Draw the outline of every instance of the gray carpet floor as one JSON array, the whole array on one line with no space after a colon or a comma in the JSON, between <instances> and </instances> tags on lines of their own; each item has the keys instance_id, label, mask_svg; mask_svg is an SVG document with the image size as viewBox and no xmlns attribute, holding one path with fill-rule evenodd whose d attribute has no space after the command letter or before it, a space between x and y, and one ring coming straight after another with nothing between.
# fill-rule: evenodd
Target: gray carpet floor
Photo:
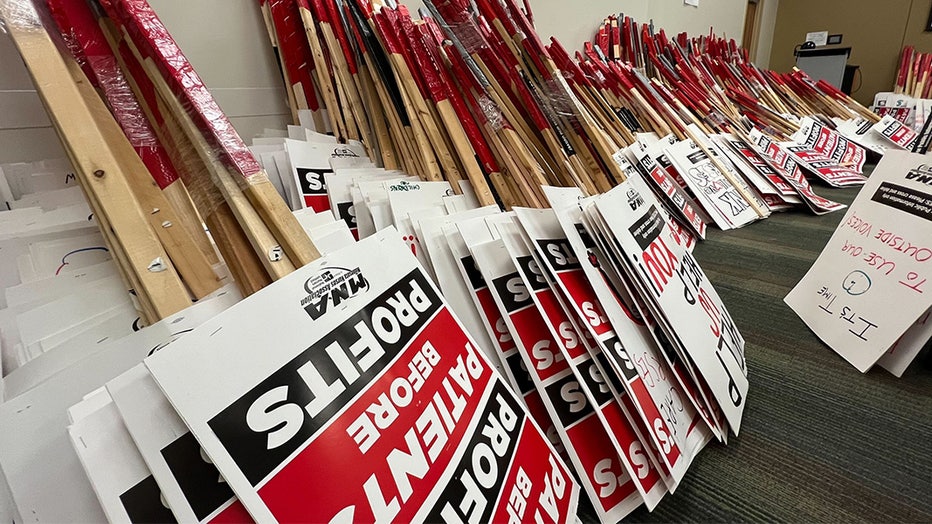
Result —
<instances>
[{"instance_id":1,"label":"gray carpet floor","mask_svg":"<svg viewBox=\"0 0 932 524\"><path fill-rule=\"evenodd\" d=\"M651 514L642 508L625 520L649 522L932 522L932 367L927 350L899 380L880 368L863 375L820 341L782 300L809 268L844 215L844 210L818 218L802 210L779 214L734 232L711 231L708 240L696 247L696 256L718 291L745 338L750 381L750 390L740 435L727 446L712 442L695 460L684 481L674 495L668 495ZM858 189L835 190L817 186L818 194L848 204L856 197Z\"/></svg>"}]
</instances>

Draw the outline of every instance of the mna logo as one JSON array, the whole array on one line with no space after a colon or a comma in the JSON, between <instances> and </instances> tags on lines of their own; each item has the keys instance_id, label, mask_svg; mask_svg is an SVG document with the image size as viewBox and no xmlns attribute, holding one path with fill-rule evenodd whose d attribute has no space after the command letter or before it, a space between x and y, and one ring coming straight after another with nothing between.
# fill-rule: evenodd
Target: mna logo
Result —
<instances>
[{"instance_id":1,"label":"mna logo","mask_svg":"<svg viewBox=\"0 0 932 524\"><path fill-rule=\"evenodd\" d=\"M403 180L395 184L389 185L388 190L391 192L399 192L418 191L422 188L419 184L414 184L407 180Z\"/></svg>"},{"instance_id":2,"label":"mna logo","mask_svg":"<svg viewBox=\"0 0 932 524\"><path fill-rule=\"evenodd\" d=\"M633 211L635 211L644 204L644 200L638 191L632 188L628 190L626 194L629 205Z\"/></svg>"},{"instance_id":3,"label":"mna logo","mask_svg":"<svg viewBox=\"0 0 932 524\"><path fill-rule=\"evenodd\" d=\"M369 290L369 284L359 268L351 269L335 267L322 268L320 273L306 280L304 284L304 290L309 294L301 301L301 305L313 320L317 320L332 308L338 307L345 301Z\"/></svg>"},{"instance_id":4,"label":"mna logo","mask_svg":"<svg viewBox=\"0 0 932 524\"><path fill-rule=\"evenodd\" d=\"M932 185L932 166L925 164L921 164L916 168L911 170L906 176L906 180L913 180L926 185Z\"/></svg>"},{"instance_id":5,"label":"mna logo","mask_svg":"<svg viewBox=\"0 0 932 524\"><path fill-rule=\"evenodd\" d=\"M331 155L331 158L359 158L359 155L354 152L353 150L348 147L344 146L339 146L334 149Z\"/></svg>"}]
</instances>

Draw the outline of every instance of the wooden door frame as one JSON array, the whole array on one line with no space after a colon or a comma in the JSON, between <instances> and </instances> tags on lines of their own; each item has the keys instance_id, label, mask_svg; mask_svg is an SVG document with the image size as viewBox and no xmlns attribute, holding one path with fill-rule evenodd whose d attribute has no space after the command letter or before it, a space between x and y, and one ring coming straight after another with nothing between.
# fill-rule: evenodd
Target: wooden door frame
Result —
<instances>
[{"instance_id":1,"label":"wooden door frame","mask_svg":"<svg viewBox=\"0 0 932 524\"><path fill-rule=\"evenodd\" d=\"M748 0L746 8L746 12L743 32L742 37L742 47L748 50L749 54L752 58L756 56L757 48L759 44L759 38L761 19L761 15L764 3L769 0Z\"/></svg>"}]
</instances>

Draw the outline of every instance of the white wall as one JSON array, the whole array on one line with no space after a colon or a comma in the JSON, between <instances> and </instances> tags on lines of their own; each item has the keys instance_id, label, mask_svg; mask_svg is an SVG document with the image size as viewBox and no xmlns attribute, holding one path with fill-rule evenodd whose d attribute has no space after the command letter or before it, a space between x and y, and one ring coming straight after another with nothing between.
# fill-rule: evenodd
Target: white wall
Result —
<instances>
[{"instance_id":1,"label":"white wall","mask_svg":"<svg viewBox=\"0 0 932 524\"><path fill-rule=\"evenodd\" d=\"M20 161L25 161L64 156L60 144L42 107L20 57L9 36L5 33L0 32L0 163Z\"/></svg>"},{"instance_id":2,"label":"white wall","mask_svg":"<svg viewBox=\"0 0 932 524\"><path fill-rule=\"evenodd\" d=\"M152 6L172 34L218 102L243 137L248 140L265 128L282 128L291 118L279 71L255 0L149 0ZM61 146L50 124L20 57L8 35L0 31L0 163L27 161L64 156Z\"/></svg>"},{"instance_id":3,"label":"white wall","mask_svg":"<svg viewBox=\"0 0 932 524\"><path fill-rule=\"evenodd\" d=\"M684 5L683 0L648 0L649 7L648 16L654 20L655 26L665 29L668 36L686 32L691 36L707 35L713 28L716 35L734 38L740 45L743 31L747 0L700 0L698 7Z\"/></svg>"},{"instance_id":4,"label":"white wall","mask_svg":"<svg viewBox=\"0 0 932 524\"><path fill-rule=\"evenodd\" d=\"M290 119L286 97L276 62L255 0L149 0L153 7L240 133L247 140L265 128L282 128ZM622 12L643 23L653 19L656 27L666 29L669 36L684 31L692 35L707 34L712 26L716 33L740 39L743 28L746 0L700 0L700 7L685 6L682 0L531 0L536 26L544 41L554 35L572 53L593 37L596 28L608 14ZM0 163L26 161L63 156L60 144L50 125L20 58L7 35L0 31ZM413 11L422 6L421 0L404 1ZM762 25L762 32L768 27L772 32L772 24ZM768 4L776 4L778 0L763 0ZM762 44L771 40L762 34ZM759 56L770 56L763 49Z\"/></svg>"}]
</instances>

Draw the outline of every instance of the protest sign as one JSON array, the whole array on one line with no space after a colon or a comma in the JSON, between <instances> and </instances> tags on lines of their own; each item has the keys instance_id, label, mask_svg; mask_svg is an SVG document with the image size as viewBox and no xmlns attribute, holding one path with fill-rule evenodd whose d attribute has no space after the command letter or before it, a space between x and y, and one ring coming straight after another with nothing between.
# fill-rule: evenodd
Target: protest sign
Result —
<instances>
[{"instance_id":1,"label":"protest sign","mask_svg":"<svg viewBox=\"0 0 932 524\"><path fill-rule=\"evenodd\" d=\"M577 353L586 351L581 338L572 326L558 326L564 333L556 338L549 329L544 316L535 304L532 288L527 287L517 267L510 257L504 241L499 239L476 246L473 251L476 261L486 278L492 282L492 294L516 345L515 356L523 362L562 440L565 449L600 520L617 521L641 505L642 499L629 473L630 461L625 468L618 439L608 430L604 415L600 416L597 409L613 403L612 396L600 390L599 385L604 385L604 379L597 373L584 375L599 393L598 400L582 391L586 387L568 364L565 347L569 342ZM642 462L644 474L650 471L648 458L639 450L637 459Z\"/></svg>"},{"instance_id":2,"label":"protest sign","mask_svg":"<svg viewBox=\"0 0 932 524\"><path fill-rule=\"evenodd\" d=\"M697 205L660 165L648 153L647 148L641 148L638 143L625 150L629 161L634 164L643 177L652 183L657 192L665 197L664 201L671 210L671 212L691 228L700 238L705 239L707 224L696 208ZM617 153L613 159L617 162L621 161Z\"/></svg>"},{"instance_id":3,"label":"protest sign","mask_svg":"<svg viewBox=\"0 0 932 524\"><path fill-rule=\"evenodd\" d=\"M927 240L932 237L932 173L925 156L899 151L888 151L810 270L784 300L822 340L863 373L873 366L932 304L932 296L925 287L932 263L932 245Z\"/></svg>"},{"instance_id":4,"label":"protest sign","mask_svg":"<svg viewBox=\"0 0 932 524\"><path fill-rule=\"evenodd\" d=\"M291 174L299 191L303 207L313 209L318 212L330 209L330 202L328 198L324 175L333 172L330 162L331 158L345 157L364 158L365 154L364 148L358 144L332 144L316 142L307 142L300 140L284 139L284 145L291 167Z\"/></svg>"},{"instance_id":5,"label":"protest sign","mask_svg":"<svg viewBox=\"0 0 932 524\"><path fill-rule=\"evenodd\" d=\"M140 364L108 383L107 388L127 430L165 500L178 522L249 522L250 518L244 507L235 498L234 494L170 404L144 366Z\"/></svg>"},{"instance_id":6,"label":"protest sign","mask_svg":"<svg viewBox=\"0 0 932 524\"><path fill-rule=\"evenodd\" d=\"M98 390L68 411L76 418L68 430L74 449L95 492L108 521L112 523L153 522L177 522L168 507L163 504L159 486L147 468L126 429L118 411L105 390ZM87 411L79 416L73 414Z\"/></svg>"},{"instance_id":7,"label":"protest sign","mask_svg":"<svg viewBox=\"0 0 932 524\"><path fill-rule=\"evenodd\" d=\"M897 120L891 116L886 115L880 121L873 125L872 129L879 134L890 143L899 148L911 151L916 142L919 138L919 134L907 125Z\"/></svg>"},{"instance_id":8,"label":"protest sign","mask_svg":"<svg viewBox=\"0 0 932 524\"><path fill-rule=\"evenodd\" d=\"M791 137L794 141L826 156L842 167L847 167L861 173L866 160L866 153L864 148L842 136L839 132L830 128L810 117L804 117L800 122L800 129Z\"/></svg>"},{"instance_id":9,"label":"protest sign","mask_svg":"<svg viewBox=\"0 0 932 524\"><path fill-rule=\"evenodd\" d=\"M791 186L783 179L741 139L729 134L713 135L713 139L722 152L761 195L769 208L773 211L789 209L792 205L802 203Z\"/></svg>"},{"instance_id":10,"label":"protest sign","mask_svg":"<svg viewBox=\"0 0 932 524\"><path fill-rule=\"evenodd\" d=\"M108 381L141 362L146 356L167 346L175 339L225 308L228 303L211 299L202 301L145 329L108 344L58 372L39 385L0 406L0 458L0 467L8 482L13 500L20 512L38 522L102 522L105 516L67 435L67 408L82 400L83 395L101 387ZM47 357L55 357L57 353L51 352Z\"/></svg>"},{"instance_id":11,"label":"protest sign","mask_svg":"<svg viewBox=\"0 0 932 524\"><path fill-rule=\"evenodd\" d=\"M635 308L629 307L634 301L625 288L616 289L611 283L596 255L594 242L584 227L583 214L579 204L582 195L577 188L557 188L547 187L545 191L561 227L602 307L619 339L619 345L612 350L621 360L619 367L632 397L638 400L636 406L651 432L670 474L674 488L692 460L709 440L710 435L696 408L675 378L661 354L662 350L651 337L650 317L640 316Z\"/></svg>"},{"instance_id":12,"label":"protest sign","mask_svg":"<svg viewBox=\"0 0 932 524\"><path fill-rule=\"evenodd\" d=\"M713 162L707 154L692 140L685 140L669 147L664 150L667 155L693 193L718 226L724 230L738 228L757 220L758 216L752 207Z\"/></svg>"},{"instance_id":13,"label":"protest sign","mask_svg":"<svg viewBox=\"0 0 932 524\"><path fill-rule=\"evenodd\" d=\"M432 261L437 284L451 308L482 348L492 351L500 350L500 346L510 340L495 328L496 319L490 320L480 308L474 293L473 281L466 279L460 271L458 257L455 257L443 231L444 227L452 225L459 221L500 212L496 205L420 221L422 233L421 241Z\"/></svg>"},{"instance_id":14,"label":"protest sign","mask_svg":"<svg viewBox=\"0 0 932 524\"><path fill-rule=\"evenodd\" d=\"M636 439L644 444L644 450L669 486L676 486L688 466L684 460L676 471L670 471L669 462L678 460L682 454L680 448L671 441L668 428L652 428L646 417L641 417L641 408L653 405L652 401L640 387L640 379L630 362L611 323L582 268L582 263L566 238L552 210L517 209L517 216L529 243L534 247L539 267L540 278L550 284L541 295L547 299L547 291L559 299L551 300L564 305L565 311L560 308L541 308L547 318L554 318L553 309L557 309L569 320L580 329L591 356L570 354L570 363L579 367L591 360L607 380L607 385L615 398L629 433L636 434ZM649 494L644 496L646 505L650 508L653 502ZM625 435L624 431L609 428L621 437ZM644 393L643 398L635 397L636 393ZM666 451L669 457L663 457L661 450Z\"/></svg>"},{"instance_id":15,"label":"protest sign","mask_svg":"<svg viewBox=\"0 0 932 524\"><path fill-rule=\"evenodd\" d=\"M814 193L808 181L805 177L798 163L790 153L779 144L773 141L757 129L753 129L749 136L750 144L771 167L794 189L815 214L824 214L845 208L844 205L824 198Z\"/></svg>"},{"instance_id":16,"label":"protest sign","mask_svg":"<svg viewBox=\"0 0 932 524\"><path fill-rule=\"evenodd\" d=\"M897 377L901 377L908 367L932 336L932 311L926 311L907 331L876 363Z\"/></svg>"},{"instance_id":17,"label":"protest sign","mask_svg":"<svg viewBox=\"0 0 932 524\"><path fill-rule=\"evenodd\" d=\"M791 154L799 165L833 187L844 187L863 184L867 178L852 168L842 166L825 154L814 149L810 146L793 142L781 142L780 146Z\"/></svg>"},{"instance_id":18,"label":"protest sign","mask_svg":"<svg viewBox=\"0 0 932 524\"><path fill-rule=\"evenodd\" d=\"M643 298L653 306L656 319L664 322L669 340L682 349L684 360L692 364L699 385L707 384L715 403L722 410L736 435L739 430L748 387L744 354L744 341L710 282L691 254L681 245L678 236L672 235L659 210L659 205L643 181L632 176L607 194L592 198L605 225L614 235L615 244L620 250L619 257L628 266L630 279L640 283Z\"/></svg>"},{"instance_id":19,"label":"protest sign","mask_svg":"<svg viewBox=\"0 0 932 524\"><path fill-rule=\"evenodd\" d=\"M847 120L834 119L837 126L837 130L841 135L876 155L882 156L888 149L893 147L877 132L873 128L874 122L861 118L856 118Z\"/></svg>"},{"instance_id":20,"label":"protest sign","mask_svg":"<svg viewBox=\"0 0 932 524\"><path fill-rule=\"evenodd\" d=\"M545 522L564 522L574 518L579 489L571 474L519 401L460 325L396 231L388 230L314 262L258 292L145 362L154 378L245 507L256 520L329 522L333 520L390 521L484 521L528 518ZM276 310L260 324L250 321L258 312ZM216 365L226 359L240 363L234 367Z\"/></svg>"}]
</instances>

